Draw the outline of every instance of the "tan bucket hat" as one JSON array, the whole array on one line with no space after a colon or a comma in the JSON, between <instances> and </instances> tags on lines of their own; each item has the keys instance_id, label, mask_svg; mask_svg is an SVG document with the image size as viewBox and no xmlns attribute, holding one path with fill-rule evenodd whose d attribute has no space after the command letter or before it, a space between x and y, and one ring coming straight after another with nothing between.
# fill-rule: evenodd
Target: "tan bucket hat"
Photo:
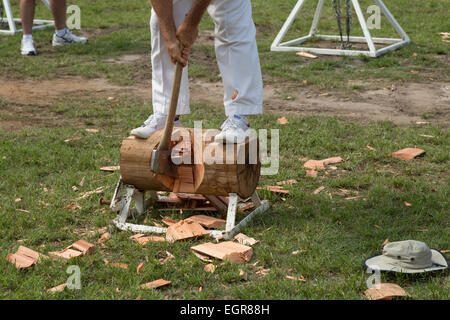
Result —
<instances>
[{"instance_id":1,"label":"tan bucket hat","mask_svg":"<svg viewBox=\"0 0 450 320\"><path fill-rule=\"evenodd\" d=\"M418 273L441 270L448 269L449 264L445 256L439 251L434 249L430 249L424 242L413 240L406 240L404 241L392 242L385 245L381 255L376 256L366 259L364 263L365 267L373 270L388 271L407 273Z\"/></svg>"}]
</instances>

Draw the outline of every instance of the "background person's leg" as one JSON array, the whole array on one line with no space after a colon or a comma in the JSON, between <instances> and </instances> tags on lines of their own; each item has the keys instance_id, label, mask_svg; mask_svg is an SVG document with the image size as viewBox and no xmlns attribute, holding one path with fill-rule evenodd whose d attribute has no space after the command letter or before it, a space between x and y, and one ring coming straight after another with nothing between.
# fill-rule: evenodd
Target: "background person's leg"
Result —
<instances>
[{"instance_id":1,"label":"background person's leg","mask_svg":"<svg viewBox=\"0 0 450 320\"><path fill-rule=\"evenodd\" d=\"M235 0L231 1L223 0L213 0L208 8L208 12L212 18L215 24L215 39L216 57L222 76L224 87L224 100L226 116L241 115L262 114L262 89L263 89L260 65L255 36L256 31L252 17L251 0Z\"/></svg>"},{"instance_id":2,"label":"background person's leg","mask_svg":"<svg viewBox=\"0 0 450 320\"><path fill-rule=\"evenodd\" d=\"M37 53L36 48L35 50L34 43L32 33L33 22L35 13L35 0L20 0L20 13L21 17L23 34L21 42L21 55L36 55Z\"/></svg>"},{"instance_id":3,"label":"background person's leg","mask_svg":"<svg viewBox=\"0 0 450 320\"><path fill-rule=\"evenodd\" d=\"M175 68L169 57L164 40L160 32L158 17L152 8L151 20L150 18L151 40L152 82L152 95L153 109L154 113L163 114L167 114L170 103L171 91ZM186 114L190 113L189 102L189 87L187 66L183 70L183 72L177 109L177 115ZM173 0L174 18L177 28L183 21L186 14L192 6L193 0Z\"/></svg>"},{"instance_id":4,"label":"background person's leg","mask_svg":"<svg viewBox=\"0 0 450 320\"><path fill-rule=\"evenodd\" d=\"M35 13L35 0L21 0L20 3L20 12L22 24L23 34L26 35L31 35L32 33L33 21Z\"/></svg>"},{"instance_id":5,"label":"background person's leg","mask_svg":"<svg viewBox=\"0 0 450 320\"><path fill-rule=\"evenodd\" d=\"M66 0L50 0L50 9L54 18L55 28L55 30L64 30L66 27Z\"/></svg>"}]
</instances>

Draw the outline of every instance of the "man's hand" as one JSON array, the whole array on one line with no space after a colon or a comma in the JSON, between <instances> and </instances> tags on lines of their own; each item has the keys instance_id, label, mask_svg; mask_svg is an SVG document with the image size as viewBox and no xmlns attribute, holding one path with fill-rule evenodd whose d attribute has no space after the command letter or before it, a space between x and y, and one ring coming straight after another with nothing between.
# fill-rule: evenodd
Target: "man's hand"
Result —
<instances>
[{"instance_id":1,"label":"man's hand","mask_svg":"<svg viewBox=\"0 0 450 320\"><path fill-rule=\"evenodd\" d=\"M181 43L182 43L184 47L189 49L194 43L197 38L198 34L198 26L196 25L191 25L185 20L176 31L176 36Z\"/></svg>"},{"instance_id":2,"label":"man's hand","mask_svg":"<svg viewBox=\"0 0 450 320\"><path fill-rule=\"evenodd\" d=\"M174 39L176 40L169 41L165 41L169 56L170 56L171 60L175 65L177 63L175 62L180 62L183 66L184 68L187 64L189 55L189 51L190 51L189 47L184 47L181 51L180 42L178 39Z\"/></svg>"}]
</instances>

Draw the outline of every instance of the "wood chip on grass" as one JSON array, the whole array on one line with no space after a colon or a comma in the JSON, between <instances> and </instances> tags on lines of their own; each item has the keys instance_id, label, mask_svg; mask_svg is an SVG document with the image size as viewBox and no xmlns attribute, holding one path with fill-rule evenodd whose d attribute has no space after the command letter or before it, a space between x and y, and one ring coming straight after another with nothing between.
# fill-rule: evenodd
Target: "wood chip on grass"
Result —
<instances>
[{"instance_id":1,"label":"wood chip on grass","mask_svg":"<svg viewBox=\"0 0 450 320\"><path fill-rule=\"evenodd\" d=\"M164 242L167 240L163 237L157 236L146 236L143 234L138 234L131 236L130 239L135 241L139 243L139 244L143 246L150 242Z\"/></svg>"},{"instance_id":2,"label":"wood chip on grass","mask_svg":"<svg viewBox=\"0 0 450 320\"><path fill-rule=\"evenodd\" d=\"M251 258L253 253L253 249L251 247L241 244L230 241L227 241L216 244L214 243L206 243L198 245L191 247L191 250L200 254L216 258L222 260L227 260L233 263L244 263L249 262Z\"/></svg>"},{"instance_id":3,"label":"wood chip on grass","mask_svg":"<svg viewBox=\"0 0 450 320\"><path fill-rule=\"evenodd\" d=\"M297 277L292 276L288 275L286 275L285 278L289 280L293 280L297 281L306 282L306 280L303 276Z\"/></svg>"},{"instance_id":4,"label":"wood chip on grass","mask_svg":"<svg viewBox=\"0 0 450 320\"><path fill-rule=\"evenodd\" d=\"M267 190L273 193L288 194L289 194L289 190L286 190L281 187L283 186L266 186L264 187L257 187L257 190Z\"/></svg>"},{"instance_id":5,"label":"wood chip on grass","mask_svg":"<svg viewBox=\"0 0 450 320\"><path fill-rule=\"evenodd\" d=\"M381 283L377 289L377 287L368 289L365 291L365 295L371 300L392 300L393 297L403 297L408 296L410 295L405 292L405 290L398 285L393 283Z\"/></svg>"},{"instance_id":6,"label":"wood chip on grass","mask_svg":"<svg viewBox=\"0 0 450 320\"><path fill-rule=\"evenodd\" d=\"M391 156L401 160L411 160L425 153L425 150L424 150L417 148L406 148L402 149L393 153L390 153L389 156Z\"/></svg>"},{"instance_id":7,"label":"wood chip on grass","mask_svg":"<svg viewBox=\"0 0 450 320\"><path fill-rule=\"evenodd\" d=\"M39 261L41 254L33 250L23 246L19 246L18 250L14 253L10 253L7 257L7 261L12 263L15 264L16 268L21 269L29 268L30 267Z\"/></svg>"},{"instance_id":8,"label":"wood chip on grass","mask_svg":"<svg viewBox=\"0 0 450 320\"><path fill-rule=\"evenodd\" d=\"M62 283L64 284L61 284L52 288L48 289L47 292L50 293L61 292L67 287L67 283Z\"/></svg>"},{"instance_id":9,"label":"wood chip on grass","mask_svg":"<svg viewBox=\"0 0 450 320\"><path fill-rule=\"evenodd\" d=\"M109 172L119 171L120 170L120 166L104 166L100 168L100 171L104 171Z\"/></svg>"},{"instance_id":10,"label":"wood chip on grass","mask_svg":"<svg viewBox=\"0 0 450 320\"><path fill-rule=\"evenodd\" d=\"M212 229L219 228L225 226L226 222L226 221L222 219L218 219L210 216L202 215L195 215L185 219L188 221L192 221L197 223L204 227Z\"/></svg>"},{"instance_id":11,"label":"wood chip on grass","mask_svg":"<svg viewBox=\"0 0 450 320\"><path fill-rule=\"evenodd\" d=\"M256 244L259 243L259 240L257 240L242 233L238 233L240 234L235 235L233 239L238 241L238 242L242 244L251 246Z\"/></svg>"},{"instance_id":12,"label":"wood chip on grass","mask_svg":"<svg viewBox=\"0 0 450 320\"><path fill-rule=\"evenodd\" d=\"M146 289L154 289L171 284L171 281L166 280L162 279L159 279L157 280L143 284L140 287L140 288L145 290Z\"/></svg>"},{"instance_id":13,"label":"wood chip on grass","mask_svg":"<svg viewBox=\"0 0 450 320\"><path fill-rule=\"evenodd\" d=\"M326 168L325 166L342 162L343 160L342 158L337 156L338 157L333 157L321 160L309 160L304 163L303 167L308 169L317 170L325 170Z\"/></svg>"},{"instance_id":14,"label":"wood chip on grass","mask_svg":"<svg viewBox=\"0 0 450 320\"><path fill-rule=\"evenodd\" d=\"M216 266L213 264L212 263L205 265L204 270L204 271L212 273L214 273L216 269Z\"/></svg>"},{"instance_id":15,"label":"wood chip on grass","mask_svg":"<svg viewBox=\"0 0 450 320\"><path fill-rule=\"evenodd\" d=\"M128 265L124 263L109 263L108 265L112 267L126 269L128 269Z\"/></svg>"},{"instance_id":16,"label":"wood chip on grass","mask_svg":"<svg viewBox=\"0 0 450 320\"><path fill-rule=\"evenodd\" d=\"M316 195L325 189L325 188L326 187L322 186L318 188L312 193Z\"/></svg>"},{"instance_id":17,"label":"wood chip on grass","mask_svg":"<svg viewBox=\"0 0 450 320\"><path fill-rule=\"evenodd\" d=\"M69 246L63 250L54 252L49 252L49 255L54 258L61 258L67 260L77 257L95 252L95 246L92 244L86 241L81 239Z\"/></svg>"},{"instance_id":18,"label":"wood chip on grass","mask_svg":"<svg viewBox=\"0 0 450 320\"><path fill-rule=\"evenodd\" d=\"M297 52L296 55L311 59L315 59L319 57L317 56L316 55L305 52Z\"/></svg>"},{"instance_id":19,"label":"wood chip on grass","mask_svg":"<svg viewBox=\"0 0 450 320\"><path fill-rule=\"evenodd\" d=\"M181 220L181 221L168 227L166 235L166 240L170 242L200 237L209 236L209 233L199 224L195 222L187 220Z\"/></svg>"},{"instance_id":20,"label":"wood chip on grass","mask_svg":"<svg viewBox=\"0 0 450 320\"><path fill-rule=\"evenodd\" d=\"M281 117L277 119L277 122L280 124L287 124L288 122L288 121L285 117Z\"/></svg>"}]
</instances>

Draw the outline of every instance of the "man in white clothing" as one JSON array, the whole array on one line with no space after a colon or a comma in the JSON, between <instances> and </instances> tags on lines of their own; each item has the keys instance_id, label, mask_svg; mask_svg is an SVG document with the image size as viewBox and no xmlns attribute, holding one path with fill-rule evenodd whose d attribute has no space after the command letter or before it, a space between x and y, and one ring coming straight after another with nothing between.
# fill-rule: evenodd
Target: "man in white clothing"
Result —
<instances>
[{"instance_id":1,"label":"man in white clothing","mask_svg":"<svg viewBox=\"0 0 450 320\"><path fill-rule=\"evenodd\" d=\"M224 87L224 100L225 112L228 118L221 127L222 132L216 136L216 141L226 141L234 143L242 143L249 134L249 125L246 115L262 114L262 79L255 35L256 31L252 18L251 0L150 0L153 8L150 23L151 32L152 90L153 107L154 113L145 121L143 126L132 130L131 134L141 138L147 138L156 131L164 127L169 106L175 67L174 63L178 61L184 66L188 64L189 50L197 38L198 30L198 25L205 11L209 13L215 25L215 45L216 57L223 81ZM183 68L180 92L177 109L177 115L181 115L190 113L189 102L189 88L187 68ZM177 117L174 125L181 125ZM185 49L180 50L180 42Z\"/></svg>"}]
</instances>

